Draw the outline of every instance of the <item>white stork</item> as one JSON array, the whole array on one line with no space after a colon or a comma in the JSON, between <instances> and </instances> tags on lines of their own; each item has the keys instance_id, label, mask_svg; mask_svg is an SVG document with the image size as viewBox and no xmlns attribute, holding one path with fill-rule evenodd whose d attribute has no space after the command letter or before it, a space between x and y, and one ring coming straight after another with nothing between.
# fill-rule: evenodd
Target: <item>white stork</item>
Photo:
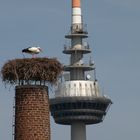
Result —
<instances>
[{"instance_id":1,"label":"white stork","mask_svg":"<svg viewBox=\"0 0 140 140\"><path fill-rule=\"evenodd\" d=\"M24 49L23 48L22 53L26 53L31 54L34 59L35 55L36 54L37 54L41 52L43 50L39 47L29 47Z\"/></svg>"}]
</instances>

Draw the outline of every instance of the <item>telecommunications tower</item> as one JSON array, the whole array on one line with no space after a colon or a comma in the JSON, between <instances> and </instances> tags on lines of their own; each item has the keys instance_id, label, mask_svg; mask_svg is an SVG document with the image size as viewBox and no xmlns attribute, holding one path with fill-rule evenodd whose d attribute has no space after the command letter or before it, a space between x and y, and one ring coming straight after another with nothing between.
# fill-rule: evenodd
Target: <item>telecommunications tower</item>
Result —
<instances>
[{"instance_id":1,"label":"telecommunications tower","mask_svg":"<svg viewBox=\"0 0 140 140\"><path fill-rule=\"evenodd\" d=\"M96 77L92 78L91 77L88 73L90 71L94 73L95 73L95 67L94 62L90 59L88 64L84 63L84 55L92 52L87 42L85 41L88 37L88 33L85 28L85 26L83 23L81 9L81 1L79 0L72 0L72 22L70 32L69 34L65 36L65 38L70 40L70 46L65 45L64 48L63 53L69 55L70 57L70 64L64 66L64 75L63 73L64 80L61 81L58 85L54 98L50 99L50 106L51 114L57 124L70 125L71 125L71 140L86 140L86 125L95 124L102 122L106 114L108 109L112 102L109 98L100 94L98 84Z\"/></svg>"}]
</instances>

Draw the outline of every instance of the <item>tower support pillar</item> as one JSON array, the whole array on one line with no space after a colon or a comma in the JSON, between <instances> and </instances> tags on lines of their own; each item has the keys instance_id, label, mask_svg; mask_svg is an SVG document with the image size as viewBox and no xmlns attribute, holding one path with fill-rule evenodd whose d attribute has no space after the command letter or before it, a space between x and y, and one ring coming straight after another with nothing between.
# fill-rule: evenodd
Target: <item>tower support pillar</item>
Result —
<instances>
[{"instance_id":1,"label":"tower support pillar","mask_svg":"<svg viewBox=\"0 0 140 140\"><path fill-rule=\"evenodd\" d=\"M71 140L86 140L86 125L82 122L75 122L71 124Z\"/></svg>"}]
</instances>

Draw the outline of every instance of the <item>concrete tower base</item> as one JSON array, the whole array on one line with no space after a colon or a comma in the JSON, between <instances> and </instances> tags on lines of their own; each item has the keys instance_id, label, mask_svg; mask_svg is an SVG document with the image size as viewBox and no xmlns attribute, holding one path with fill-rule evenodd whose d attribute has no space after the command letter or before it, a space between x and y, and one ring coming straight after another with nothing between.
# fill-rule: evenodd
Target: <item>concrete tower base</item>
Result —
<instances>
[{"instance_id":1,"label":"concrete tower base","mask_svg":"<svg viewBox=\"0 0 140 140\"><path fill-rule=\"evenodd\" d=\"M15 101L16 99L15 106L15 140L50 140L50 121L49 110L48 91L47 87L43 86L17 86L16 89L16 94Z\"/></svg>"}]
</instances>

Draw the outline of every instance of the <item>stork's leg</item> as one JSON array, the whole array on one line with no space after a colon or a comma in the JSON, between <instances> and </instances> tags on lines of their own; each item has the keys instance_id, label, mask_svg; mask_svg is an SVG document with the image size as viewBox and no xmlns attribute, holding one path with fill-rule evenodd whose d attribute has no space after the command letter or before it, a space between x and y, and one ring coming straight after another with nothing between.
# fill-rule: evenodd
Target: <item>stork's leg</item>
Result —
<instances>
[{"instance_id":1,"label":"stork's leg","mask_svg":"<svg viewBox=\"0 0 140 140\"><path fill-rule=\"evenodd\" d=\"M35 58L35 54L32 54L32 58Z\"/></svg>"},{"instance_id":2,"label":"stork's leg","mask_svg":"<svg viewBox=\"0 0 140 140\"><path fill-rule=\"evenodd\" d=\"M25 58L25 56L23 52L22 55L23 53L23 58Z\"/></svg>"}]
</instances>

